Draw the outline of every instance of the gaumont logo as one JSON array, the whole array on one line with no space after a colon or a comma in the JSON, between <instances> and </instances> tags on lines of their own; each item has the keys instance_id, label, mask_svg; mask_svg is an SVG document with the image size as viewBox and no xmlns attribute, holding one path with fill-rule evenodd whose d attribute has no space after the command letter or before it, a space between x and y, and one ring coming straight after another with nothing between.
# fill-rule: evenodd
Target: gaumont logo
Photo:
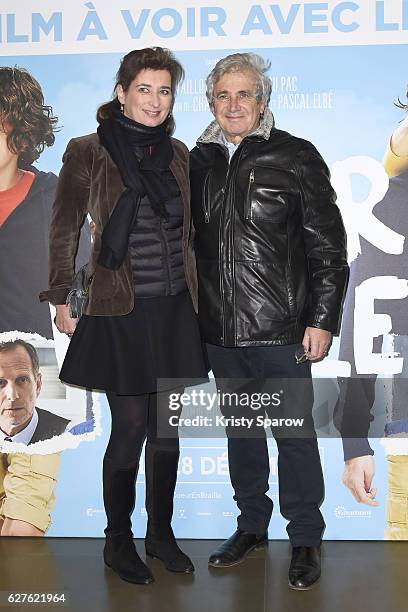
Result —
<instances>
[{"instance_id":1,"label":"gaumont logo","mask_svg":"<svg viewBox=\"0 0 408 612\"><path fill-rule=\"evenodd\" d=\"M351 518L372 518L372 510L348 510L343 506L337 506L334 510L334 514L338 519Z\"/></svg>"}]
</instances>

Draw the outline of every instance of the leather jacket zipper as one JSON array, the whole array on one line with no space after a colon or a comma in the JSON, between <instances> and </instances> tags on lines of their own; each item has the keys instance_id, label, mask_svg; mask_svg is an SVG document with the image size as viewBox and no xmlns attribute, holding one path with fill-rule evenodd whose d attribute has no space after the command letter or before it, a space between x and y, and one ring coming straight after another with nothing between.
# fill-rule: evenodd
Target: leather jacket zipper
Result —
<instances>
[{"instance_id":1,"label":"leather jacket zipper","mask_svg":"<svg viewBox=\"0 0 408 612\"><path fill-rule=\"evenodd\" d=\"M250 172L248 184L246 203L245 219L247 220L251 220L252 218L251 195L251 191L252 185L254 183L255 179L255 170L253 167Z\"/></svg>"},{"instance_id":2,"label":"leather jacket zipper","mask_svg":"<svg viewBox=\"0 0 408 612\"><path fill-rule=\"evenodd\" d=\"M220 256L220 263L222 260L222 254L224 250L224 243L221 229L222 229L226 212L226 199L233 200L235 196L235 179L241 158L242 154L242 145L240 145L239 150L237 150L232 161L229 165L225 182L225 187L222 210L220 220L219 234ZM229 337L227 326L225 300L224 283L223 276L224 270L219 269L220 283L220 289L223 324L223 334L221 339L224 343ZM226 267L231 266L231 276L234 276L233 267L234 269L234 223L232 218L229 233L229 240L231 252L229 254L229 261L225 263ZM232 292L231 299L235 303L235 280L232 278ZM235 330L235 308L233 326ZM230 189L232 185L234 188Z\"/></svg>"},{"instance_id":3,"label":"leather jacket zipper","mask_svg":"<svg viewBox=\"0 0 408 612\"><path fill-rule=\"evenodd\" d=\"M210 197L211 193L210 192L210 170L206 176L204 181L203 188L203 195L202 199L203 205L204 221L207 225L210 221Z\"/></svg>"}]
</instances>

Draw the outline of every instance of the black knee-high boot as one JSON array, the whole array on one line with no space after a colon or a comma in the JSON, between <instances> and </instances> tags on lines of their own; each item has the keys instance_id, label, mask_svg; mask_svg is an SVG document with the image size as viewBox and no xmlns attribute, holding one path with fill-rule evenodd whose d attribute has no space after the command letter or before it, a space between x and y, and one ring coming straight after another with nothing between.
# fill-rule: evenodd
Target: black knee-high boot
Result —
<instances>
[{"instance_id":1,"label":"black knee-high boot","mask_svg":"<svg viewBox=\"0 0 408 612\"><path fill-rule=\"evenodd\" d=\"M148 441L146 445L145 462L146 488L146 509L148 517L148 523L145 543L147 555L162 560L168 570L176 572L191 573L195 570L190 558L180 550L175 539L171 526L173 511L173 500L177 477L177 471L179 456L178 440L168 440L169 444L163 441L159 443L153 443Z\"/></svg>"},{"instance_id":2,"label":"black knee-high boot","mask_svg":"<svg viewBox=\"0 0 408 612\"><path fill-rule=\"evenodd\" d=\"M154 581L154 577L146 565L138 555L134 544L130 518L135 504L135 483L138 465L129 468L119 469L105 456L103 466L103 487L105 511L107 516L106 539L104 550L104 560L106 565L114 570L123 580L138 584L147 584Z\"/></svg>"}]
</instances>

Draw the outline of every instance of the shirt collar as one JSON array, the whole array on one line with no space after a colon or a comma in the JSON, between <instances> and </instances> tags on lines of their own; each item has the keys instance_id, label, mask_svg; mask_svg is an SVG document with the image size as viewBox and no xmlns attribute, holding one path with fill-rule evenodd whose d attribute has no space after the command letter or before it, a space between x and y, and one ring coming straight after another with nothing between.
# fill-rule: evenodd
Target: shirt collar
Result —
<instances>
[{"instance_id":1,"label":"shirt collar","mask_svg":"<svg viewBox=\"0 0 408 612\"><path fill-rule=\"evenodd\" d=\"M39 418L35 408L31 419L27 426L22 430L13 436L9 436L0 429L0 441L4 441L6 437L11 437L12 442L21 443L26 445L30 442L37 427Z\"/></svg>"},{"instance_id":2,"label":"shirt collar","mask_svg":"<svg viewBox=\"0 0 408 612\"><path fill-rule=\"evenodd\" d=\"M232 157L239 145L240 144L235 144L227 140L222 130L220 136L222 144L227 148L229 155L229 156L230 161Z\"/></svg>"}]
</instances>

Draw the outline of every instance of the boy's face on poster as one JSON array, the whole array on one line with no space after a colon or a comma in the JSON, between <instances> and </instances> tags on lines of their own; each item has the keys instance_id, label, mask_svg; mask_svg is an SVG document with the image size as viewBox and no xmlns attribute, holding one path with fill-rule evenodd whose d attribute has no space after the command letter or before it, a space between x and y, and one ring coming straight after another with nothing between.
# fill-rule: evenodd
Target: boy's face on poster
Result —
<instances>
[{"instance_id":1,"label":"boy's face on poster","mask_svg":"<svg viewBox=\"0 0 408 612\"><path fill-rule=\"evenodd\" d=\"M17 159L18 155L12 152L9 148L7 142L7 137L10 132L12 128L6 121L2 121L0 116L0 170L9 164L16 159Z\"/></svg>"},{"instance_id":2,"label":"boy's face on poster","mask_svg":"<svg viewBox=\"0 0 408 612\"><path fill-rule=\"evenodd\" d=\"M158 70L146 69L139 72L130 84L126 92L121 85L117 85L117 95L120 103L123 104L123 111L126 116L135 121L144 125L154 127L163 123L168 116L170 112L172 104L171 75L167 70Z\"/></svg>"},{"instance_id":3,"label":"boy's face on poster","mask_svg":"<svg viewBox=\"0 0 408 612\"><path fill-rule=\"evenodd\" d=\"M34 374L30 357L25 348L21 346L0 353L0 427L5 434L12 436L21 431L27 426L31 419L34 411L35 405L41 389L41 374L36 378Z\"/></svg>"}]
</instances>

